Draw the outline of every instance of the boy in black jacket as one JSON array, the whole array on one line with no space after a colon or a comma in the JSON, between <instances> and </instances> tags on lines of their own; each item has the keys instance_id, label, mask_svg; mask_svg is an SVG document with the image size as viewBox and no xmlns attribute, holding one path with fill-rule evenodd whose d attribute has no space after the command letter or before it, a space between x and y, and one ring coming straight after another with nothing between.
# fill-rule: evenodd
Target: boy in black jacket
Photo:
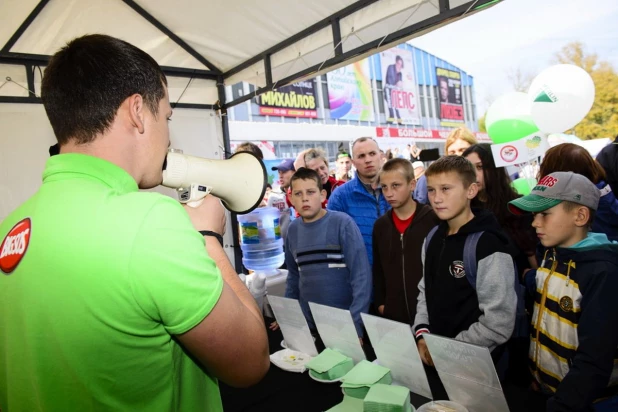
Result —
<instances>
[{"instance_id":1,"label":"boy in black jacket","mask_svg":"<svg viewBox=\"0 0 618 412\"><path fill-rule=\"evenodd\" d=\"M594 401L606 398L593 405L596 411L618 411L618 298L618 244L610 242L605 234L588 233L600 198L600 192L593 183L583 176L569 172L556 172L543 177L529 195L510 202L509 207L513 213L532 212L534 216L533 225L541 242L542 263L540 268L526 273L525 280L535 297L529 357L536 382L535 388L548 395L547 411L590 411Z\"/></svg>"},{"instance_id":2,"label":"boy in black jacket","mask_svg":"<svg viewBox=\"0 0 618 412\"><path fill-rule=\"evenodd\" d=\"M418 294L418 284L422 276L421 254L423 242L429 231L440 222L430 206L418 203L412 197L416 185L413 166L407 159L395 158L385 163L379 175L379 184L386 199L392 208L376 221L373 230L373 257L374 303L380 315L392 320L413 325L416 312L416 305Z\"/></svg>"},{"instance_id":3,"label":"boy in black jacket","mask_svg":"<svg viewBox=\"0 0 618 412\"><path fill-rule=\"evenodd\" d=\"M426 172L430 203L437 216L442 220L422 256L424 272L423 278L419 284L419 295L414 330L422 360L428 365L434 365L422 335L426 333L432 333L466 342L488 347L496 362L501 351L494 351L511 337L515 323L517 299L514 286L515 282L514 264L509 252L509 241L491 212L485 211L471 212L470 201L477 195L476 174L473 166L466 158L455 156L445 156L430 165ZM476 250L476 262L466 262L464 258L464 246L468 235L483 232L478 240ZM475 265L477 274L474 287L465 276L471 265Z\"/></svg>"}]
</instances>

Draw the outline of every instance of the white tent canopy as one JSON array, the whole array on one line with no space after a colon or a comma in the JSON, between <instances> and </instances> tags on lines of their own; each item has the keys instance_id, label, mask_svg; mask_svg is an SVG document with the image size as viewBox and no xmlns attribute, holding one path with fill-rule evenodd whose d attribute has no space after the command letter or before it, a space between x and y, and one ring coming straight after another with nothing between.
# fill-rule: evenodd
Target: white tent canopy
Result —
<instances>
[{"instance_id":1,"label":"white tent canopy","mask_svg":"<svg viewBox=\"0 0 618 412\"><path fill-rule=\"evenodd\" d=\"M35 102L41 72L32 68L44 66L50 56L70 39L89 33L103 33L124 39L151 54L165 70L170 80L170 100L196 107L200 105L226 107L220 86L245 81L260 87L259 92L321 74L422 34L493 4L496 0L317 0L307 2L284 0L211 0L200 2L188 0L44 0L5 0L0 3L0 15L3 23L0 27L0 72L2 83L7 76L14 80L0 90L0 102ZM226 105L238 104L252 96L244 96ZM186 91L187 78L193 79ZM6 99L10 96L23 99Z\"/></svg>"},{"instance_id":2,"label":"white tent canopy","mask_svg":"<svg viewBox=\"0 0 618 412\"><path fill-rule=\"evenodd\" d=\"M501 0L314 0L310 1L274 0L71 0L1 0L0 8L0 221L38 189L49 146L55 139L41 103L40 88L42 73L51 55L73 38L87 34L102 33L126 40L150 54L162 67L167 76L170 100L174 108L174 121L170 125L171 140L174 147L197 156L223 159L231 149L226 109L268 90L327 72L476 12ZM237 230L228 230L225 237L226 251L237 268L241 267ZM257 88L255 93L238 96L226 102L226 87L242 81L254 84ZM228 227L233 227L234 220L228 220Z\"/></svg>"}]
</instances>

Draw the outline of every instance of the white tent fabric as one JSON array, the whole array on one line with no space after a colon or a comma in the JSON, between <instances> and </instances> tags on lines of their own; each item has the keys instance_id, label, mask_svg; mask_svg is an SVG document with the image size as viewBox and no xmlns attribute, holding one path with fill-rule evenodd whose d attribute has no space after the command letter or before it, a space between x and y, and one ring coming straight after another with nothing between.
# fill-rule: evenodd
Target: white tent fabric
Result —
<instances>
[{"instance_id":1,"label":"white tent fabric","mask_svg":"<svg viewBox=\"0 0 618 412\"><path fill-rule=\"evenodd\" d=\"M225 85L245 81L260 87L274 87L323 73L404 41L474 12L481 6L496 2L491 0L323 0L305 2L274 0L211 0L200 2L189 0L55 0L3 0L0 4L0 45L7 45L0 52L0 85L8 75L15 82L0 89L0 96L28 96L26 71L5 64L7 56L49 56L73 38L89 33L103 33L124 39L149 53L163 66L195 70L223 76ZM215 77L207 81L193 81L180 102L213 104L219 99ZM188 83L185 78L171 84L171 100L176 101ZM10 43L11 38L34 11L35 17L20 35Z\"/></svg>"}]
</instances>

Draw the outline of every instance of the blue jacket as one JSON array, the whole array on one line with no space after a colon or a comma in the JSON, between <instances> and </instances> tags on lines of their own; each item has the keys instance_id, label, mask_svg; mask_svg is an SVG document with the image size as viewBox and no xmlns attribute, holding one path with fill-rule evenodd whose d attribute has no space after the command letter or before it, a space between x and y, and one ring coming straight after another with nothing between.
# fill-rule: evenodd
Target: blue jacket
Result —
<instances>
[{"instance_id":1,"label":"blue jacket","mask_svg":"<svg viewBox=\"0 0 618 412\"><path fill-rule=\"evenodd\" d=\"M610 186L603 181L601 181L596 186L601 192L601 196L592 226L592 232L601 233L605 233L610 241L618 241L618 201Z\"/></svg>"},{"instance_id":2,"label":"blue jacket","mask_svg":"<svg viewBox=\"0 0 618 412\"><path fill-rule=\"evenodd\" d=\"M332 193L329 199L327 209L331 210L344 212L351 216L359 228L363 238L369 260L371 266L373 263L372 234L374 224L376 220L390 209L390 207L380 190L379 203L376 199L364 186L357 176Z\"/></svg>"}]
</instances>

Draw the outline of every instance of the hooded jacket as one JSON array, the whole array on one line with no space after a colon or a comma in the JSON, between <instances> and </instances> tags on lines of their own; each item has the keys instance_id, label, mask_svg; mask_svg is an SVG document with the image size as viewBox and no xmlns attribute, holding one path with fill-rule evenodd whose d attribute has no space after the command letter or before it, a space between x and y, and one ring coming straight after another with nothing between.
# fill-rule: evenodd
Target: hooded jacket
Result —
<instances>
[{"instance_id":1,"label":"hooded jacket","mask_svg":"<svg viewBox=\"0 0 618 412\"><path fill-rule=\"evenodd\" d=\"M403 235L398 231L393 221L393 209L390 210L376 221L373 231L373 257L374 301L376 308L384 304L384 312L383 316L389 319L412 325L416 314L416 306L418 294L418 285L422 277L422 270L421 253L424 240L430 230L440 222L430 206L424 205L417 202L416 210L412 222Z\"/></svg>"},{"instance_id":2,"label":"hooded jacket","mask_svg":"<svg viewBox=\"0 0 618 412\"><path fill-rule=\"evenodd\" d=\"M513 251L511 244L492 213L485 210L474 210L475 217L460 228L456 234L447 236L448 226L447 222L442 222L428 245L426 256L424 246L422 256L424 271L423 278L419 284L419 294L415 324L415 334L417 338L423 333L428 332L487 347L491 351L511 338L515 323L517 299L514 287L514 267L511 255ZM484 231L477 244L476 256L477 260L476 292L466 277L464 266L464 244L468 234Z\"/></svg>"},{"instance_id":3,"label":"hooded jacket","mask_svg":"<svg viewBox=\"0 0 618 412\"><path fill-rule=\"evenodd\" d=\"M589 233L587 238L571 247L547 249L540 247L543 259L535 274L536 288L531 334L530 359L532 372L544 392L552 395L547 404L547 411L589 411L594 400L618 395L618 298L618 243L610 243L605 234Z\"/></svg>"}]
</instances>

